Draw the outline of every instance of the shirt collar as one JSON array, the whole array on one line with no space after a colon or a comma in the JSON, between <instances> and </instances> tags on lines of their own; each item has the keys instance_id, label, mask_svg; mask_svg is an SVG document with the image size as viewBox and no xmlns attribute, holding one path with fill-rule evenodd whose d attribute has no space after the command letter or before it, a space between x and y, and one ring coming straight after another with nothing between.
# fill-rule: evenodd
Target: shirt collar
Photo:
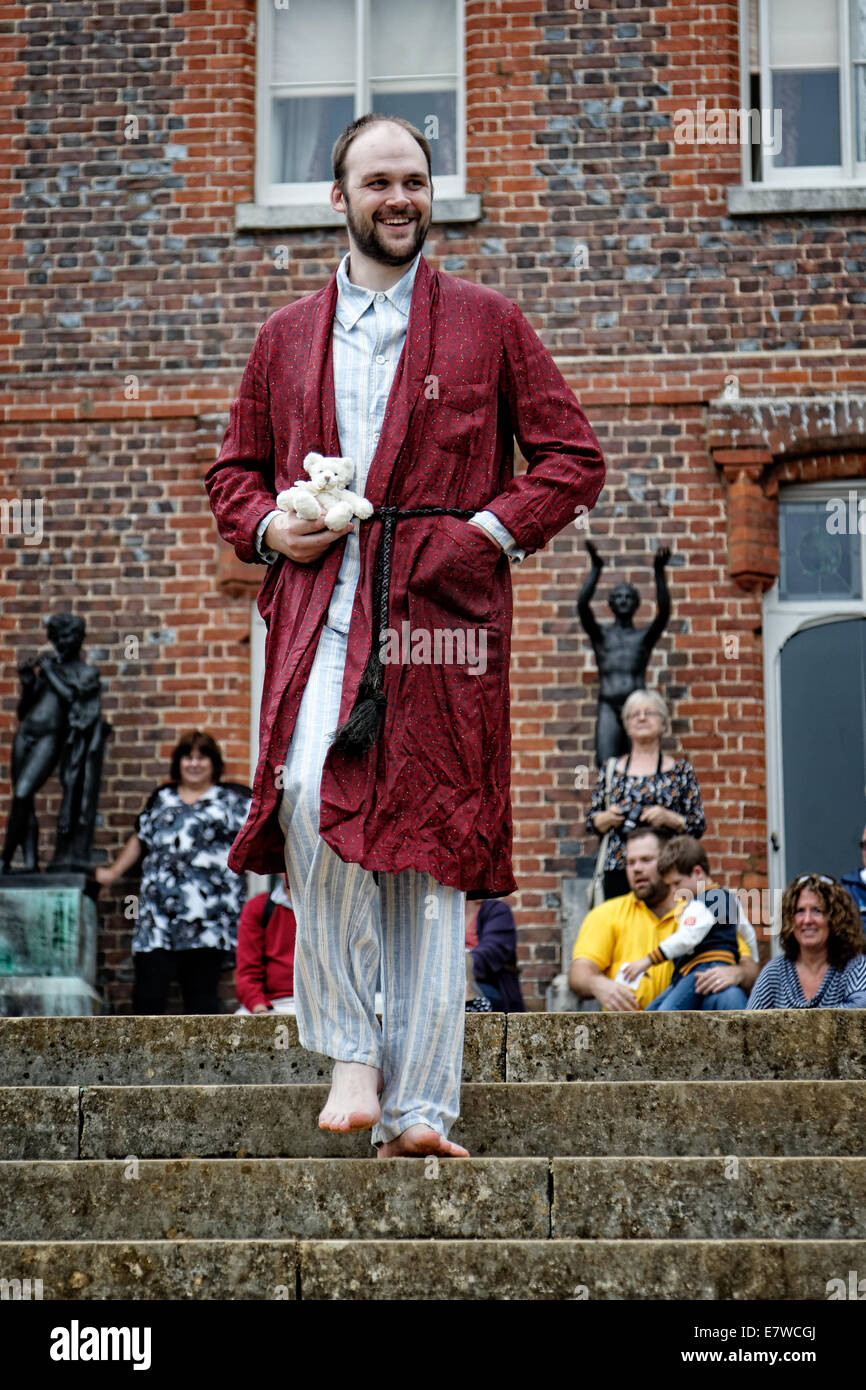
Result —
<instances>
[{"instance_id":1,"label":"shirt collar","mask_svg":"<svg viewBox=\"0 0 866 1390\"><path fill-rule=\"evenodd\" d=\"M349 279L347 270L350 253L346 253L339 265L336 273L338 293L335 314L344 330L350 331L368 309L377 291L353 284ZM402 278L389 289L381 292L404 318L408 318L415 278L420 258L420 252Z\"/></svg>"},{"instance_id":2,"label":"shirt collar","mask_svg":"<svg viewBox=\"0 0 866 1390\"><path fill-rule=\"evenodd\" d=\"M284 881L280 877L271 891L270 895L272 899L276 904L284 907L291 908L292 904L291 898L286 888Z\"/></svg>"},{"instance_id":3,"label":"shirt collar","mask_svg":"<svg viewBox=\"0 0 866 1390\"><path fill-rule=\"evenodd\" d=\"M657 917L655 912L641 899L640 899L632 892L628 895L631 897L635 908L638 912L648 915L653 921L659 925L667 924L669 921L674 922L676 918L676 903L664 914L660 917Z\"/></svg>"}]
</instances>

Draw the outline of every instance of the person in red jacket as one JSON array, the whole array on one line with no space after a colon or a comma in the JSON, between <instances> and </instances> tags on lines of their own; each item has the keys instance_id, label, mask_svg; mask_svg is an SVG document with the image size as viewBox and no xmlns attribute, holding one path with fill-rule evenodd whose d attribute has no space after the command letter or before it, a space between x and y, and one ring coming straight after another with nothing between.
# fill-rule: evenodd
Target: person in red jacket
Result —
<instances>
[{"instance_id":1,"label":"person in red jacket","mask_svg":"<svg viewBox=\"0 0 866 1390\"><path fill-rule=\"evenodd\" d=\"M294 987L294 959L296 924L285 874L270 892L257 895L247 901L239 919L236 955L236 990L239 1006L237 1014L272 1012L295 1014Z\"/></svg>"}]
</instances>

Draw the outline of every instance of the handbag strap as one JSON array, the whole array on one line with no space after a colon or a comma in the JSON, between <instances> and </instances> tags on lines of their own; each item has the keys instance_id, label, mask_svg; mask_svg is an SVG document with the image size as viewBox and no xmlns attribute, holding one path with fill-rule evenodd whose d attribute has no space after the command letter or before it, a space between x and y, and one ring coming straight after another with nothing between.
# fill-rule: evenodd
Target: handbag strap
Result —
<instances>
[{"instance_id":1,"label":"handbag strap","mask_svg":"<svg viewBox=\"0 0 866 1390\"><path fill-rule=\"evenodd\" d=\"M601 837L592 880L594 884L602 878L604 870L604 864L607 854L610 835L610 829ZM616 757L608 758L605 768L605 780L604 809L608 809L611 787L616 764Z\"/></svg>"}]
</instances>

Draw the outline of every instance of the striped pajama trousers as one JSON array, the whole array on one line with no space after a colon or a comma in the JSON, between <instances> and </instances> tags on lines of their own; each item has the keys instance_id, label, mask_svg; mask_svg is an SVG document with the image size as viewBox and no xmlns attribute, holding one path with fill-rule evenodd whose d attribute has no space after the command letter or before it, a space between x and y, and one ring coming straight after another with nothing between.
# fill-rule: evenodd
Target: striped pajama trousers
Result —
<instances>
[{"instance_id":1,"label":"striped pajama trousers","mask_svg":"<svg viewBox=\"0 0 866 1390\"><path fill-rule=\"evenodd\" d=\"M445 1138L459 1110L465 1007L465 894L415 870L380 874L378 887L371 871L343 861L319 835L322 769L332 733L337 728L348 636L324 626L286 759L279 822L285 838L285 861L297 927L294 968L294 986L301 1046L344 1062L358 1062L383 1069L382 1118L372 1131L373 1144L393 1139L414 1123L425 1123ZM381 963L382 1027L377 1023L374 1002Z\"/></svg>"}]
</instances>

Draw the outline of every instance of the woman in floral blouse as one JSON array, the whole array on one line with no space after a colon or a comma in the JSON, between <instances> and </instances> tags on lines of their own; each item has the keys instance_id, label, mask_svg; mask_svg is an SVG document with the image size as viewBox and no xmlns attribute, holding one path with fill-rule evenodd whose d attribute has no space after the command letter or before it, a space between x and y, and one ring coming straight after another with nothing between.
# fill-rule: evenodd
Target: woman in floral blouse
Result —
<instances>
[{"instance_id":1,"label":"woman in floral blouse","mask_svg":"<svg viewBox=\"0 0 866 1390\"><path fill-rule=\"evenodd\" d=\"M631 745L629 754L615 762L609 795L606 799L606 767L600 769L587 819L587 829L598 836L610 833L604 868L605 899L629 893L629 887L625 872L625 837L638 823L700 838L706 826L700 794L693 767L684 759L675 760L662 752L661 739L671 726L665 701L655 691L637 690L623 703L622 720Z\"/></svg>"},{"instance_id":2,"label":"woman in floral blouse","mask_svg":"<svg viewBox=\"0 0 866 1390\"><path fill-rule=\"evenodd\" d=\"M179 741L171 760L171 782L154 790L136 821L136 830L112 865L94 870L101 885L110 886L143 858L137 927L132 944L135 973L133 1012L139 1014L163 1013L172 978L178 977L187 1015L219 1013L218 986L224 952L235 950L238 919L246 897L245 879L227 867L228 852L247 817L252 792L246 786L222 782L223 760L217 743L197 730Z\"/></svg>"}]
</instances>

